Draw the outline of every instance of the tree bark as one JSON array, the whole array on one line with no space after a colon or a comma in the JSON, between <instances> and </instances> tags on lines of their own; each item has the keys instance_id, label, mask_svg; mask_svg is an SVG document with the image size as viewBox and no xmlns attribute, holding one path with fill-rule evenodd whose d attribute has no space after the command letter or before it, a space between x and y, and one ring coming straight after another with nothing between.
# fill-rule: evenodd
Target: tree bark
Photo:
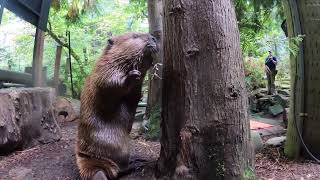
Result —
<instances>
[{"instance_id":1,"label":"tree bark","mask_svg":"<svg viewBox=\"0 0 320 180\"><path fill-rule=\"evenodd\" d=\"M160 51L160 52L155 59L154 65L155 63L156 65L150 72L148 76L149 82L148 95L146 113L147 118L151 117L150 116L150 113L154 107L161 104L161 99L162 79L161 81L162 73L162 62L163 56L162 51ZM149 27L149 31L152 35L156 37L160 46L160 50L161 49L162 43L162 0L148 0L148 13Z\"/></svg>"},{"instance_id":2,"label":"tree bark","mask_svg":"<svg viewBox=\"0 0 320 180\"><path fill-rule=\"evenodd\" d=\"M320 41L320 33L319 29L320 23L320 13L319 15L320 7L317 3L305 0L295 1L297 0L289 0L289 5L296 3L298 13L292 13L293 8L290 5L291 14L293 22L297 19L301 20L297 23L293 23L294 36L298 34L296 32L297 26L301 26L301 34L306 35L301 45L302 47L298 55L298 59L295 63L297 67L292 67L291 71L297 71L296 75L293 73L292 79L296 79L291 83L297 83L297 85L293 86L295 95L292 100L293 109L290 113L288 132L288 137L285 149L286 154L291 157L298 157L300 154L300 143L295 126L294 117L301 126L303 137L306 145L315 156L319 158L320 156L320 134L319 130L320 124L319 117L320 119L319 103L320 93L320 82L319 65L320 51L318 45Z\"/></svg>"},{"instance_id":3,"label":"tree bark","mask_svg":"<svg viewBox=\"0 0 320 180\"><path fill-rule=\"evenodd\" d=\"M319 29L320 25L320 11L319 0L316 1L300 0L299 4L301 12L301 17L302 31L306 36L303 42L304 49L305 69L304 71L305 73L306 84L304 85L306 89L305 92L305 110L304 114L299 114L305 116L303 132L303 136L306 144L313 153L320 159L320 120L319 122L320 114L319 108L320 100L320 76L319 72L320 68L319 65L320 51L319 47L320 39L320 33Z\"/></svg>"},{"instance_id":4,"label":"tree bark","mask_svg":"<svg viewBox=\"0 0 320 180\"><path fill-rule=\"evenodd\" d=\"M239 33L234 10L231 0L210 1L202 0L195 1L191 0L180 1L170 0L164 0L164 40L164 58L162 112L162 123L161 152L158 164L158 177L165 179L199 179L203 180L210 179L243 179L245 174L253 173L253 152L250 140L247 95L244 80L244 71L239 39Z\"/></svg>"},{"instance_id":5,"label":"tree bark","mask_svg":"<svg viewBox=\"0 0 320 180\"><path fill-rule=\"evenodd\" d=\"M59 125L57 124L52 105L55 95L53 88L18 88L16 89L1 89L0 92L0 147L0 154L11 152L17 148L22 149L28 148L40 144L58 141L61 137L61 131Z\"/></svg>"},{"instance_id":6,"label":"tree bark","mask_svg":"<svg viewBox=\"0 0 320 180\"><path fill-rule=\"evenodd\" d=\"M45 40L44 32L38 28L36 30L35 39L33 56L32 69L32 76L33 86L36 87L43 87L44 85L44 80L42 75L43 71L43 56L44 38Z\"/></svg>"},{"instance_id":7,"label":"tree bark","mask_svg":"<svg viewBox=\"0 0 320 180\"><path fill-rule=\"evenodd\" d=\"M303 47L301 43L297 56L290 54L290 66L291 86L290 105L290 109L288 123L287 140L286 138L285 151L286 156L293 158L298 158L300 154L300 143L298 135L296 129L296 123L301 132L302 130L302 122L299 113L302 108L302 103L304 98L302 97L301 84L303 83L301 78L301 66L300 64L303 60L302 51L303 53ZM302 33L301 30L300 17L296 1L294 0L287 0L283 2L285 8L286 20L288 31L288 37L291 38L295 37Z\"/></svg>"},{"instance_id":8,"label":"tree bark","mask_svg":"<svg viewBox=\"0 0 320 180\"><path fill-rule=\"evenodd\" d=\"M54 86L56 91L56 95L59 95L60 94L59 89L59 84L60 86L59 80L60 64L61 60L62 46L60 45L58 45L56 51L55 65L54 70Z\"/></svg>"}]
</instances>

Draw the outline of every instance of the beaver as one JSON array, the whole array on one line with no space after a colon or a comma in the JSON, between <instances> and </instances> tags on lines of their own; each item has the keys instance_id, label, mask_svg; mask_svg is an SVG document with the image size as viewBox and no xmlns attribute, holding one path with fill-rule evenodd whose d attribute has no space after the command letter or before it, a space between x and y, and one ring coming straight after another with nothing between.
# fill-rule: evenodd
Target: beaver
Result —
<instances>
[{"instance_id":1,"label":"beaver","mask_svg":"<svg viewBox=\"0 0 320 180\"><path fill-rule=\"evenodd\" d=\"M153 60L159 49L156 39L148 33L128 33L108 39L108 44L103 51L101 56L96 62L91 73L86 79L84 87L81 94L80 120L78 126L78 132L76 146L76 160L82 179L113 179L117 177L120 172L128 167L129 161L129 134L131 130L137 106L141 96L142 83L148 69L152 66Z\"/></svg>"}]
</instances>

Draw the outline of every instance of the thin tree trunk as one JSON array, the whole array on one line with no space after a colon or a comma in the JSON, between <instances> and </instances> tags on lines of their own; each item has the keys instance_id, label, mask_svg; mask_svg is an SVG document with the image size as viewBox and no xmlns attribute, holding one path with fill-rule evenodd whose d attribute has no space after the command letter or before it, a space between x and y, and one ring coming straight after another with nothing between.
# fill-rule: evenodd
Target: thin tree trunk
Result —
<instances>
[{"instance_id":1,"label":"thin tree trunk","mask_svg":"<svg viewBox=\"0 0 320 180\"><path fill-rule=\"evenodd\" d=\"M149 118L151 110L155 107L156 107L161 104L161 96L162 82L161 78L162 74L162 50L155 59L155 60L154 64L158 64L150 71L148 78L149 80L148 97L146 114L148 118ZM152 35L156 37L161 48L162 44L162 0L148 0L148 9L149 31Z\"/></svg>"},{"instance_id":2,"label":"thin tree trunk","mask_svg":"<svg viewBox=\"0 0 320 180\"><path fill-rule=\"evenodd\" d=\"M56 95L60 95L59 88L59 76L61 59L62 47L61 45L58 45L56 51L55 65L54 70L54 86L56 91Z\"/></svg>"},{"instance_id":3,"label":"thin tree trunk","mask_svg":"<svg viewBox=\"0 0 320 180\"><path fill-rule=\"evenodd\" d=\"M162 125L161 152L158 164L158 177L165 179L225 179L229 180L236 179L244 179L244 173L253 175L253 155L250 140L247 97L244 80L244 71L239 39L239 34L234 10L231 0L208 1L204 0L195 1L191 0L180 1L170 0L164 0L164 59L162 111Z\"/></svg>"},{"instance_id":4,"label":"thin tree trunk","mask_svg":"<svg viewBox=\"0 0 320 180\"><path fill-rule=\"evenodd\" d=\"M32 69L32 76L33 86L36 87L42 87L44 86L43 71L43 56L44 38L45 40L44 32L38 28L36 30L35 39L33 56Z\"/></svg>"}]
</instances>

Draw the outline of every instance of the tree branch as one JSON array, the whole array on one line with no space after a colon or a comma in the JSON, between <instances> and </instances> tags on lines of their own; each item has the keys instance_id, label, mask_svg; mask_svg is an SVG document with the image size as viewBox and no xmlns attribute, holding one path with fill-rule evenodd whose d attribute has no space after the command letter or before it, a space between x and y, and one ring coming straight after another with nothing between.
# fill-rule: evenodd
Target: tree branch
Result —
<instances>
[{"instance_id":1,"label":"tree branch","mask_svg":"<svg viewBox=\"0 0 320 180\"><path fill-rule=\"evenodd\" d=\"M64 47L68 48L68 43L62 41L51 29L50 27L47 31L51 38L53 39L59 44ZM76 54L74 50L70 47L71 55L77 62L79 66L80 70L81 75L82 74L85 74L85 72L83 68L83 65L82 65L80 56Z\"/></svg>"}]
</instances>

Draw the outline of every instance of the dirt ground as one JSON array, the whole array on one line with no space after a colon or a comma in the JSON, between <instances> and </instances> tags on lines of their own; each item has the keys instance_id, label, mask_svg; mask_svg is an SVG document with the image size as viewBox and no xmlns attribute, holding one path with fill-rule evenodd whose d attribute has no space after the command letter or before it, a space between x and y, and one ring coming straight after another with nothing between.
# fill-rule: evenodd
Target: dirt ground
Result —
<instances>
[{"instance_id":1,"label":"dirt ground","mask_svg":"<svg viewBox=\"0 0 320 180\"><path fill-rule=\"evenodd\" d=\"M62 125L63 137L59 142L33 147L35 148L22 151L18 151L5 157L0 157L0 180L27 180L31 179L44 180L65 180L69 179L74 180L79 179L79 176L77 168L75 164L74 147L76 132L76 123L75 122ZM268 148L256 155L256 167L257 179L266 180L295 180L308 179L313 180L320 179L320 165L307 161L289 161L281 156L282 148ZM160 143L147 141L141 138L133 139L132 145L132 149L131 159L138 159L152 162L156 161L160 150ZM131 180L147 180L152 179L152 164L145 168L139 168L136 172L120 179Z\"/></svg>"}]
</instances>

